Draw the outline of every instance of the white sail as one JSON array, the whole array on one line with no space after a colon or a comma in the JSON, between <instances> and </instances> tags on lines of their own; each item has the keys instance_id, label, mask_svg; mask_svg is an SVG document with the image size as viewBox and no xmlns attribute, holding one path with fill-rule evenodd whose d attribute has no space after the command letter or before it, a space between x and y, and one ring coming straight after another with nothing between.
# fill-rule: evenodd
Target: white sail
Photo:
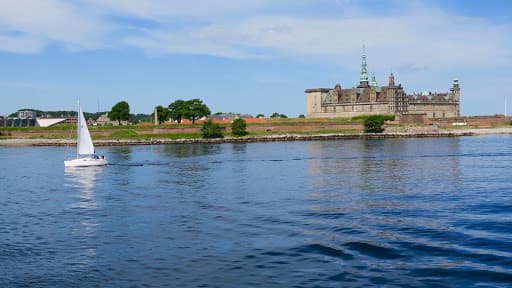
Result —
<instances>
[{"instance_id":1,"label":"white sail","mask_svg":"<svg viewBox=\"0 0 512 288\"><path fill-rule=\"evenodd\" d=\"M92 141L87 125L83 112L79 104L78 106L77 133L77 158L70 160L65 160L64 165L66 168L71 167L80 167L97 166L101 166L108 165L108 163L104 156L99 157L95 154L95 150Z\"/></svg>"},{"instance_id":2,"label":"white sail","mask_svg":"<svg viewBox=\"0 0 512 288\"><path fill-rule=\"evenodd\" d=\"M80 106L79 105L78 118L78 129L77 150L77 154L80 155L90 155L95 153L93 144L87 125L83 112Z\"/></svg>"}]
</instances>

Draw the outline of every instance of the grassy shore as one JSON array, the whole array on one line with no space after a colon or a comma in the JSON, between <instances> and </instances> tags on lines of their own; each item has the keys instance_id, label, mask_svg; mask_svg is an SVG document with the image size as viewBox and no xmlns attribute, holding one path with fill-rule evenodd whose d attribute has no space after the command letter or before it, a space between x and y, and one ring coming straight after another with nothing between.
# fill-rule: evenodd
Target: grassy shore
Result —
<instances>
[{"instance_id":1,"label":"grassy shore","mask_svg":"<svg viewBox=\"0 0 512 288\"><path fill-rule=\"evenodd\" d=\"M288 141L299 140L366 138L427 137L462 136L486 134L512 133L512 126L506 125L495 127L484 127L452 126L441 128L434 125L410 124L400 124L390 125L383 134L363 134L363 125L364 117L353 117L355 118L287 119L272 119L262 123L247 123L248 136L242 137L234 137L230 131L230 124L221 124L225 138L209 140L202 139L200 129L202 124L185 124L181 125L171 124L154 126L150 125L106 126L89 126L93 140L97 146L114 145L133 145L179 143L198 143L207 142L211 143L230 142ZM51 127L29 127L25 128L13 127L0 127L0 145L69 145L76 142L76 126L71 124L62 124Z\"/></svg>"}]
</instances>

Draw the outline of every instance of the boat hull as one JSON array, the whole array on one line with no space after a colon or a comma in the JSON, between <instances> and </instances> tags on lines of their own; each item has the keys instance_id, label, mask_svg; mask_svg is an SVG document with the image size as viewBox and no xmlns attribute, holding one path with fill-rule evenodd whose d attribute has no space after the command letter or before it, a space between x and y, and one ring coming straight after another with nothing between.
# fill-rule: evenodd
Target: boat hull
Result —
<instances>
[{"instance_id":1,"label":"boat hull","mask_svg":"<svg viewBox=\"0 0 512 288\"><path fill-rule=\"evenodd\" d=\"M68 160L64 161L64 166L67 167L81 167L100 166L104 166L108 164L107 160L103 158L95 159L97 158L80 158L76 159Z\"/></svg>"}]
</instances>

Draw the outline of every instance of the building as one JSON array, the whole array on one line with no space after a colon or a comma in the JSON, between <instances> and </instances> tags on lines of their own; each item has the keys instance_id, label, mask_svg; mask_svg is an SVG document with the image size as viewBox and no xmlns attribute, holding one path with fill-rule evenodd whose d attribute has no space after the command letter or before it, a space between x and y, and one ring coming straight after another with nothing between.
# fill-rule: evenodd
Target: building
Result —
<instances>
[{"instance_id":1,"label":"building","mask_svg":"<svg viewBox=\"0 0 512 288\"><path fill-rule=\"evenodd\" d=\"M360 79L360 84L356 87L345 89L339 84L336 84L334 88L322 88L306 89L306 109L307 117L352 117L361 115L378 114L423 114L430 118L451 118L460 116L460 89L458 79L453 79L453 84L449 92L439 93L428 92L407 94L401 84L395 85L395 76L391 72L387 86L379 86L373 74L370 82L367 70L366 55L363 48Z\"/></svg>"},{"instance_id":2,"label":"building","mask_svg":"<svg viewBox=\"0 0 512 288\"><path fill-rule=\"evenodd\" d=\"M113 121L108 117L108 113L102 114L104 115L99 116L95 123L92 123L93 126L94 125L105 126L103 125L115 126L124 125L128 125L128 121L124 120L119 123L119 122L115 120ZM90 121L92 122L92 120Z\"/></svg>"},{"instance_id":3,"label":"building","mask_svg":"<svg viewBox=\"0 0 512 288\"><path fill-rule=\"evenodd\" d=\"M23 119L29 119L27 118L35 119L36 117L36 112L31 110L19 110L18 113L18 118Z\"/></svg>"}]
</instances>

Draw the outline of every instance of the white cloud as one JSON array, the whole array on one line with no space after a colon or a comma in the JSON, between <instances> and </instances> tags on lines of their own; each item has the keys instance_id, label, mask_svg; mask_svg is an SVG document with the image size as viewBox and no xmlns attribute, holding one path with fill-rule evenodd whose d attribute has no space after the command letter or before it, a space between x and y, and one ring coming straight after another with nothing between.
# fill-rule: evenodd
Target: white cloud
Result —
<instances>
[{"instance_id":1,"label":"white cloud","mask_svg":"<svg viewBox=\"0 0 512 288\"><path fill-rule=\"evenodd\" d=\"M452 15L434 6L420 2L408 2L396 13L381 13L362 8L359 2L343 0L341 14L331 13L323 17L310 12L326 5L329 1L274 1L270 0L252 1L224 0L211 1L205 0L173 1L159 0L147 1L125 0L86 0L75 2L56 0L26 0L0 1L0 45L0 50L24 53L37 52L49 44L56 43L70 49L95 49L105 47L119 48L125 46L143 49L150 53L202 54L230 58L258 58L279 57L301 59L317 58L335 62L341 65L355 67L363 43L367 45L369 62L375 69L409 67L435 68L456 67L490 67L498 65L511 66L512 60L510 34L512 30L511 24L501 25L480 19ZM142 27L137 24L138 19L144 19L155 24L150 27ZM289 6L294 13L282 9L283 5ZM273 11L278 4L281 8Z\"/></svg>"},{"instance_id":2,"label":"white cloud","mask_svg":"<svg viewBox=\"0 0 512 288\"><path fill-rule=\"evenodd\" d=\"M144 1L136 0L86 0L86 2L116 15L123 15L148 19L166 22L170 17L187 18L194 20L214 19L219 17L236 16L242 13L254 12L256 10L265 8L279 2L272 0L244 1L236 0L192 0L184 1L152 0ZM283 0L287 2L294 3L287 0Z\"/></svg>"},{"instance_id":3,"label":"white cloud","mask_svg":"<svg viewBox=\"0 0 512 288\"><path fill-rule=\"evenodd\" d=\"M0 24L2 27L0 34L6 41L15 42L26 41L24 42L32 43L30 51L38 51L46 43L58 43L69 49L95 49L102 45L101 39L108 29L101 20L90 11L86 11L85 7L81 7L74 5L67 1L51 0L21 0L9 1L5 0L0 2ZM19 47L20 52L26 52L27 48ZM10 50L4 49L12 52L17 45L13 44Z\"/></svg>"},{"instance_id":4,"label":"white cloud","mask_svg":"<svg viewBox=\"0 0 512 288\"><path fill-rule=\"evenodd\" d=\"M32 53L40 51L44 45L44 41L35 37L24 35L0 35L0 50L9 52L22 53Z\"/></svg>"}]
</instances>

